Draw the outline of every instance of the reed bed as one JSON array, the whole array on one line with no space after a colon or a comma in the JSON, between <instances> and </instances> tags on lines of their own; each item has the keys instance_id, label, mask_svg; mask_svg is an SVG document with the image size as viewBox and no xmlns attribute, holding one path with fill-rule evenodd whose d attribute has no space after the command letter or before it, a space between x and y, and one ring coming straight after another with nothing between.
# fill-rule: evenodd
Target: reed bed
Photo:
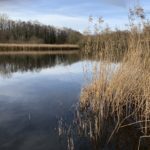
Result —
<instances>
[{"instance_id":1,"label":"reed bed","mask_svg":"<svg viewBox=\"0 0 150 150\"><path fill-rule=\"evenodd\" d=\"M1 52L0 50L0 56L3 55L65 55L63 54L67 55L74 54L78 54L79 52L80 51L74 50L68 50L70 51L66 50L59 50L47 51L49 50L45 51L37 51L33 50L35 51L31 50L33 51L7 51Z\"/></svg>"},{"instance_id":2,"label":"reed bed","mask_svg":"<svg viewBox=\"0 0 150 150\"><path fill-rule=\"evenodd\" d=\"M95 35L88 35L83 39L83 43L85 44L82 44L83 50L87 55L91 56L91 55L95 57L95 55L98 55L98 58L105 59L109 59L112 61L116 60L116 57L119 61L120 60L123 58L124 54L128 49L128 45L129 33L128 31L121 31L117 29L114 31L109 30L111 29L104 29L104 31L100 32L99 32ZM107 31L108 30L110 31Z\"/></svg>"},{"instance_id":3,"label":"reed bed","mask_svg":"<svg viewBox=\"0 0 150 150\"><path fill-rule=\"evenodd\" d=\"M98 149L103 148L112 141L115 135L122 129L129 128L131 125L134 133L137 134L139 141L136 141L136 145L133 149L140 149L141 145L141 141L145 138L150 138L150 40L150 30L149 22L144 21L143 11L139 8L135 8L135 10L130 13L130 22L131 20L130 29L128 32L128 36L125 36L122 41L126 41L125 43L126 49L123 53L119 53L124 55L121 62L119 66L116 70L112 72L111 68L109 63L101 63L98 69L93 68L94 71L92 83L82 89L79 106L77 113L77 123L79 127L79 130L86 134L97 147L95 148ZM110 54L108 50L113 42L113 41L108 42L103 50L105 56L109 55L113 56L111 52L115 50L111 49ZM95 57L101 59L102 50L99 47L99 42L96 46L94 53ZM134 24L133 17L137 17L142 22L139 26ZM87 44L87 50L91 49L91 44ZM117 40L115 45L122 45L122 43L119 44ZM119 40L121 38L117 35ZM99 35L97 40L99 41ZM110 71L111 73L111 78L110 75ZM92 47L93 50L93 44Z\"/></svg>"},{"instance_id":4,"label":"reed bed","mask_svg":"<svg viewBox=\"0 0 150 150\"><path fill-rule=\"evenodd\" d=\"M65 44L61 45L45 44L0 44L0 52L11 51L11 52L14 51L29 51L33 50L38 51L44 51L51 50L49 51L56 50L79 50L79 46L77 45Z\"/></svg>"}]
</instances>

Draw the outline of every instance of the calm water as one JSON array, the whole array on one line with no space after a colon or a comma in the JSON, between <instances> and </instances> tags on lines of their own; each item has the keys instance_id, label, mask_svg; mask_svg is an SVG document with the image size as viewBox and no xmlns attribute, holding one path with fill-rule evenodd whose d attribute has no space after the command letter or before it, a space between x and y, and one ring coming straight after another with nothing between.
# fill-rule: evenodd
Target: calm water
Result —
<instances>
[{"instance_id":1,"label":"calm water","mask_svg":"<svg viewBox=\"0 0 150 150\"><path fill-rule=\"evenodd\" d=\"M61 117L67 122L72 121L74 111L74 107L78 100L80 94L80 90L84 80L83 73L83 63L80 59L80 57L77 53L73 55L58 55L26 56L0 56L0 150L54 150L67 149L66 144L58 135L58 121Z\"/></svg>"},{"instance_id":2,"label":"calm water","mask_svg":"<svg viewBox=\"0 0 150 150\"><path fill-rule=\"evenodd\" d=\"M62 117L66 124L72 124L74 117L75 107L79 99L80 93L82 87L85 83L85 73L83 73L83 68L86 66L89 70L94 62L82 60L81 59L79 54L73 54L69 55L32 55L34 56L26 55L0 56L0 150L67 150L67 140L65 136L59 138L58 131L58 122ZM133 147L137 147L138 135L131 129L128 129L121 131L109 146L104 149L106 150L133 150ZM89 144L88 139L78 138L74 141L75 143L75 150L89 150L93 149ZM119 65L113 64L112 63L112 71ZM142 150L148 150L147 148ZM125 146L128 144L128 147Z\"/></svg>"}]
</instances>

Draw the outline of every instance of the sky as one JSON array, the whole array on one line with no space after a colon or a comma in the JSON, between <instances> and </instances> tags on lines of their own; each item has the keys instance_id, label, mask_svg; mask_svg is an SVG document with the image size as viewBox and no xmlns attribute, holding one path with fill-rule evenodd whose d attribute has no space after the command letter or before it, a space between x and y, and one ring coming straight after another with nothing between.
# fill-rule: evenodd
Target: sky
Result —
<instances>
[{"instance_id":1,"label":"sky","mask_svg":"<svg viewBox=\"0 0 150 150\"><path fill-rule=\"evenodd\" d=\"M79 31L82 32L87 28L89 23L88 20L89 16L93 16L94 18L103 17L104 21L105 21L104 24L108 24L111 28L116 28L114 27L123 28L128 22L128 13L129 7L133 6L133 5L137 0L74 0L76 1L68 0L0 0L0 14L7 14L11 19L18 20L22 20L26 21L31 20L37 20L43 24L56 26L57 27L66 27L74 29ZM141 0L140 3L143 7L144 8L147 15L147 17L150 13L150 0Z\"/></svg>"}]
</instances>

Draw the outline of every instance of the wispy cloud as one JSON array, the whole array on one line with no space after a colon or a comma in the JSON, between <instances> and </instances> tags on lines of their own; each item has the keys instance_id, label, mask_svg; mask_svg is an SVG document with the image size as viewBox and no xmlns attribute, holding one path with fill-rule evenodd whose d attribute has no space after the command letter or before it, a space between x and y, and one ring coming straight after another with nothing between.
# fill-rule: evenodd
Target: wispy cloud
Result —
<instances>
[{"instance_id":1,"label":"wispy cloud","mask_svg":"<svg viewBox=\"0 0 150 150\"><path fill-rule=\"evenodd\" d=\"M114 5L122 7L126 7L127 5L128 0L101 0L108 3Z\"/></svg>"},{"instance_id":2,"label":"wispy cloud","mask_svg":"<svg viewBox=\"0 0 150 150\"><path fill-rule=\"evenodd\" d=\"M74 1L66 0L28 0L24 1L20 0L0 0L0 13L7 13L12 19L31 20L38 20L44 24L48 24L60 27L67 26L65 27L70 27L81 31L85 29L88 25L88 16L91 15L98 17L98 16L102 16L110 26L114 27L117 25L122 27L127 20L128 10L127 6L132 2L134 1L130 0L93 0L95 1L87 0L78 0ZM150 1L144 0L142 2L142 3L144 7L145 7L147 11L150 9Z\"/></svg>"}]
</instances>

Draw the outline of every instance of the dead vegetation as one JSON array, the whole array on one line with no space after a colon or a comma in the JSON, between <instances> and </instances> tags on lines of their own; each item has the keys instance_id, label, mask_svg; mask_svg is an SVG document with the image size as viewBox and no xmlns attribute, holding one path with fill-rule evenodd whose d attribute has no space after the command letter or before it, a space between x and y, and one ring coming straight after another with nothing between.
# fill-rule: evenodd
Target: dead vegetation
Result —
<instances>
[{"instance_id":1,"label":"dead vegetation","mask_svg":"<svg viewBox=\"0 0 150 150\"><path fill-rule=\"evenodd\" d=\"M45 51L49 51L64 50L66 51L69 50L67 51L72 50L79 50L79 46L78 45L68 44L11 44L8 43L4 44L0 44L0 51L1 53L4 52L22 51L38 51L36 52L41 51L41 52Z\"/></svg>"},{"instance_id":2,"label":"dead vegetation","mask_svg":"<svg viewBox=\"0 0 150 150\"><path fill-rule=\"evenodd\" d=\"M100 35L93 37L89 37L86 45L87 54L92 49L93 56L101 60L101 55L106 56L106 58L113 58L115 54L123 55L122 61L117 69L113 73L108 63L101 63L98 69L94 69L93 80L91 84L83 88L82 90L79 107L77 114L77 118L80 131L81 129L89 137L94 144L98 146L96 149L103 146L109 144L113 140L114 136L118 134L122 129L128 128L132 126L132 131L138 135L139 142L136 140L136 145L133 149L139 149L141 145L140 145L142 138L149 138L150 132L150 39L150 27L149 22L145 21L144 12L141 7L135 7L135 9L130 11L129 19L130 23L129 25L130 29L125 37L124 34L119 34L119 32L110 32ZM141 21L139 25L135 24L135 20ZM112 73L110 78L109 68ZM93 43L92 40L97 41L97 43ZM141 132L138 134L136 133Z\"/></svg>"}]
</instances>

